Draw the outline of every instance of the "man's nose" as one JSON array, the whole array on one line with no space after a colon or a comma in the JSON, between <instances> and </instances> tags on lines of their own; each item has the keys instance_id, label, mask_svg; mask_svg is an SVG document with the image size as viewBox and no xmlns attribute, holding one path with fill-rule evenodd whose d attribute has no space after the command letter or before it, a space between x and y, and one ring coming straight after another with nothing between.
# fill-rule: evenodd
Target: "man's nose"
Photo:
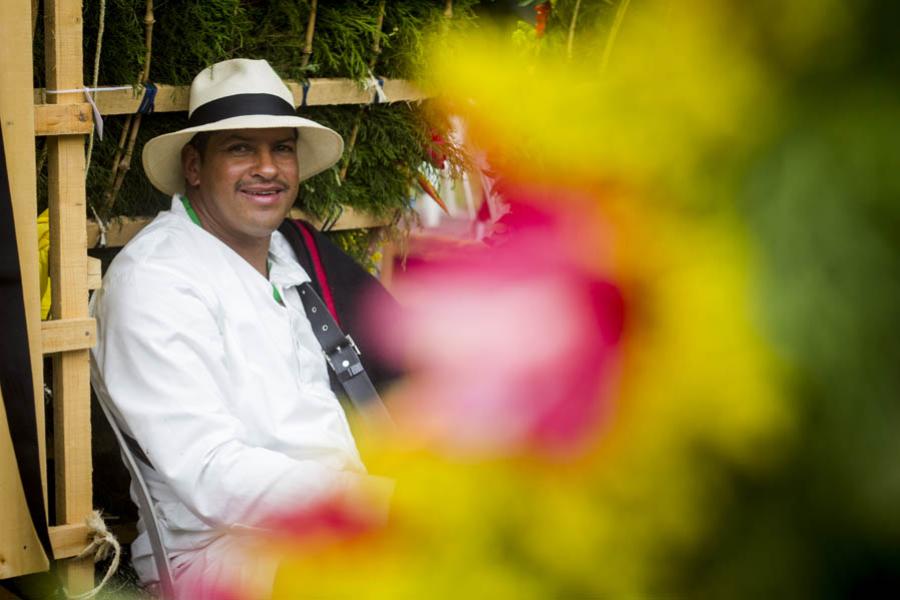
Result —
<instances>
[{"instance_id":1,"label":"man's nose","mask_svg":"<svg viewBox=\"0 0 900 600\"><path fill-rule=\"evenodd\" d=\"M277 167L275 163L273 154L269 148L265 147L259 148L255 154L256 159L252 175L258 175L267 179L274 177L277 173Z\"/></svg>"}]
</instances>

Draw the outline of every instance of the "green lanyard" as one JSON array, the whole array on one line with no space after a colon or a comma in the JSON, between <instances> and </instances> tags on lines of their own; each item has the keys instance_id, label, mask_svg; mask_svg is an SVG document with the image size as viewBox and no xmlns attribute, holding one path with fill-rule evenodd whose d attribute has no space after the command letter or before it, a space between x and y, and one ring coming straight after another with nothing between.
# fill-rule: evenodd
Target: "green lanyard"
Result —
<instances>
[{"instance_id":1,"label":"green lanyard","mask_svg":"<svg viewBox=\"0 0 900 600\"><path fill-rule=\"evenodd\" d=\"M198 226L202 227L200 220L190 203L189 199L185 196L181 195L180 199L191 221ZM272 284L273 297L275 301L284 306L284 302L278 290L274 284ZM269 262L267 266L271 267L271 262Z\"/></svg>"}]
</instances>

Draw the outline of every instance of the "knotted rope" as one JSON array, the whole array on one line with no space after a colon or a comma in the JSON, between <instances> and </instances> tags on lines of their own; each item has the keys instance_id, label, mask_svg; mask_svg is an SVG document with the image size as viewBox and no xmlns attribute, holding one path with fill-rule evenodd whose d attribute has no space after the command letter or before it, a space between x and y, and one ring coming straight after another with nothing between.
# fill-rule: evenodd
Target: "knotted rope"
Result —
<instances>
[{"instance_id":1,"label":"knotted rope","mask_svg":"<svg viewBox=\"0 0 900 600\"><path fill-rule=\"evenodd\" d=\"M71 594L64 588L65 596L71 600L87 600L94 597L99 593L119 567L121 555L121 547L117 539L107 527L99 511L95 510L86 518L86 524L91 531L91 542L75 559L85 558L93 554L94 563L106 560L112 553L112 559L105 575L98 585L89 591L77 594Z\"/></svg>"}]
</instances>

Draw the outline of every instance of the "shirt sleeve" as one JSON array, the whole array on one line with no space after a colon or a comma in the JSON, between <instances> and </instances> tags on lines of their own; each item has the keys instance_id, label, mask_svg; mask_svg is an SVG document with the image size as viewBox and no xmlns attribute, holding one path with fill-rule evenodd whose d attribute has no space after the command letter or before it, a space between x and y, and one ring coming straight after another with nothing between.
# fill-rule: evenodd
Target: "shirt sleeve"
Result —
<instances>
[{"instance_id":1,"label":"shirt sleeve","mask_svg":"<svg viewBox=\"0 0 900 600\"><path fill-rule=\"evenodd\" d=\"M379 479L360 473L336 470L314 460L298 460L285 454L246 443L242 422L228 409L222 387L228 380L224 342L217 323L215 298L176 270L153 266L104 283L92 303L98 322L98 342L93 352L95 387L109 400L162 479L171 487L178 499L207 524L215 527L258 526L274 515L293 510Z\"/></svg>"}]
</instances>

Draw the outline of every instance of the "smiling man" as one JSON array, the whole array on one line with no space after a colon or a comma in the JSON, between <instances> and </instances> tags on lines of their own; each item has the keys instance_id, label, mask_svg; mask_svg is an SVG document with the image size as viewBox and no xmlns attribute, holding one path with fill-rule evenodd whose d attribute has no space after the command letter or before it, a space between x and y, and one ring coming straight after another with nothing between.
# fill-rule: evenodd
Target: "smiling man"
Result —
<instances>
[{"instance_id":1,"label":"smiling man","mask_svg":"<svg viewBox=\"0 0 900 600\"><path fill-rule=\"evenodd\" d=\"M297 129L278 128L272 129L227 130L222 132L197 134L181 151L188 199L196 215L206 230L233 249L262 275L267 278L267 257L271 234L281 223L296 198L298 185Z\"/></svg>"},{"instance_id":2,"label":"smiling man","mask_svg":"<svg viewBox=\"0 0 900 600\"><path fill-rule=\"evenodd\" d=\"M275 564L253 550L248 532L265 527L270 519L362 488L386 492L389 484L366 473L342 407L330 386L325 359L296 287L310 280L291 244L278 229L295 200L300 182L337 162L344 144L336 132L296 115L289 90L266 62L240 59L218 63L200 73L192 84L188 127L148 141L143 154L144 171L155 187L172 196L171 210L163 212L124 248L113 262L91 304L98 323L98 342L92 353L92 382L99 397L113 412L124 433L134 439L145 460L140 465L162 525L163 542L178 582L196 583L260 596L271 581ZM132 547L135 568L144 584L158 580L144 523L139 523L139 535Z\"/></svg>"}]
</instances>

